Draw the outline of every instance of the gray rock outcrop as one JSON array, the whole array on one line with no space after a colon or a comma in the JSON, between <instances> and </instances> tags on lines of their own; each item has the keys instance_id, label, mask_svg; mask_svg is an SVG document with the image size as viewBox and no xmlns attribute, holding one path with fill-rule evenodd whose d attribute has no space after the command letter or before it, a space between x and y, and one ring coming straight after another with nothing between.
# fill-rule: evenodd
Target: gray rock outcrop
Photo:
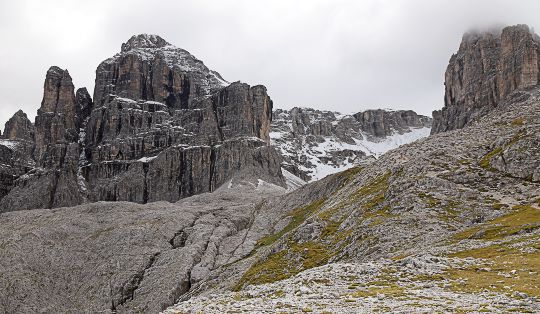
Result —
<instances>
[{"instance_id":1,"label":"gray rock outcrop","mask_svg":"<svg viewBox=\"0 0 540 314\"><path fill-rule=\"evenodd\" d=\"M24 140L20 140L0 139L0 199L7 195L14 187L17 179L35 167L35 162L31 157L33 153L34 146L33 142L29 142Z\"/></svg>"},{"instance_id":2,"label":"gray rock outcrop","mask_svg":"<svg viewBox=\"0 0 540 314\"><path fill-rule=\"evenodd\" d=\"M33 145L33 159L35 167L28 169L13 180L13 185L8 192L0 201L0 211L10 211L39 208L51 208L65 206L72 206L82 203L84 199L79 190L78 168L80 151L79 139L80 129L85 119L84 112L91 103L88 98L84 96L84 90L79 91L79 97L76 97L71 77L67 71L54 66L48 70L45 81L43 99L36 118Z\"/></svg>"},{"instance_id":3,"label":"gray rock outcrop","mask_svg":"<svg viewBox=\"0 0 540 314\"><path fill-rule=\"evenodd\" d=\"M124 202L101 202L51 210L38 210L4 213L0 215L0 240L2 253L0 257L0 312L15 313L49 312L64 313L87 312L116 313L157 313L171 305L193 285L205 278L213 268L236 261L250 252L271 218L273 212L260 210L265 198L278 195L285 190L274 186L262 186L256 189L250 185L242 186L235 183L233 187L185 199L177 203L156 202L143 205Z\"/></svg>"},{"instance_id":4,"label":"gray rock outcrop","mask_svg":"<svg viewBox=\"0 0 540 314\"><path fill-rule=\"evenodd\" d=\"M111 94L135 100L151 100L160 102L172 109L185 109L197 107L192 102L195 98L207 96L219 90L228 84L218 73L209 69L199 60L185 50L172 46L159 36L142 34L131 37L126 43L122 44L121 52L101 63L96 70L96 83L94 93L94 101L98 107L104 105Z\"/></svg>"},{"instance_id":5,"label":"gray rock outcrop","mask_svg":"<svg viewBox=\"0 0 540 314\"><path fill-rule=\"evenodd\" d=\"M445 74L445 89L444 106L442 110L433 112L433 123L432 134L462 128L470 122L484 115L495 107L498 103L515 90L523 89L538 85L540 68L539 58L540 52L540 38L525 25L516 25L489 32L481 33L472 32L464 35L458 51L451 58Z\"/></svg>"},{"instance_id":6,"label":"gray rock outcrop","mask_svg":"<svg viewBox=\"0 0 540 314\"><path fill-rule=\"evenodd\" d=\"M44 87L44 92L42 101L36 117L35 124L36 131L35 135L36 149L36 159L39 160L43 158L48 145L63 144L77 142L79 131L79 119L75 94L74 87L72 79L67 70L63 70L58 67L54 66L47 71Z\"/></svg>"}]
</instances>

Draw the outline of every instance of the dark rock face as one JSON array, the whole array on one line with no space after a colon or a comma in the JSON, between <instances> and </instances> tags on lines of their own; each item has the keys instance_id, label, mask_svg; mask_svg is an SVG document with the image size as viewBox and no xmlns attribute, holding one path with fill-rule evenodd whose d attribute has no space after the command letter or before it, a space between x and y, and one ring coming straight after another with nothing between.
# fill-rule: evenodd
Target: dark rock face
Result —
<instances>
[{"instance_id":1,"label":"dark rock face","mask_svg":"<svg viewBox=\"0 0 540 314\"><path fill-rule=\"evenodd\" d=\"M79 190L78 169L80 151L79 138L80 129L92 104L86 89L80 89L75 96L72 80L67 70L63 70L57 67L51 67L48 71L45 79L43 99L36 120L34 137L27 136L27 140L32 140L33 161L37 167L27 169L15 177L9 190L0 202L0 211L9 211L39 208L49 208L78 205L84 200Z\"/></svg>"},{"instance_id":2,"label":"dark rock face","mask_svg":"<svg viewBox=\"0 0 540 314\"><path fill-rule=\"evenodd\" d=\"M252 179L259 178L278 185L285 185L280 168L281 156L268 145L272 108L272 102L264 86L251 86L238 82L228 85L217 72L211 71L200 61L184 50L172 46L158 36L141 35L133 37L123 45L120 53L100 64L96 72L95 102L84 87L75 91L69 72L52 66L47 73L42 104L37 116L33 138L21 127L6 128L7 134L20 134L35 142L34 159L38 167L13 182L10 192L0 201L0 211L68 206L95 201L129 201L143 203L162 200L175 201L187 196L212 191L239 173L249 173ZM14 121L12 125L24 123Z\"/></svg>"},{"instance_id":3,"label":"dark rock face","mask_svg":"<svg viewBox=\"0 0 540 314\"><path fill-rule=\"evenodd\" d=\"M213 146L196 146L180 145L171 147L164 150L154 158L143 158L132 161L117 161L96 163L83 168L84 176L87 180L89 190L93 200L128 201L143 203L161 200L176 201L184 197L205 192L211 192L228 180L236 173L250 169L253 176L257 176L267 181L283 185L281 181L275 180L281 176L280 167L280 155L264 142L256 139L237 139Z\"/></svg>"},{"instance_id":4,"label":"dark rock face","mask_svg":"<svg viewBox=\"0 0 540 314\"><path fill-rule=\"evenodd\" d=\"M269 135L270 125L272 118L272 102L268 95L265 87L261 85L255 86L250 88L248 84L234 83L221 91L212 97L212 105L215 109L219 126L223 139L228 139L237 136L244 135L258 137L269 144Z\"/></svg>"},{"instance_id":5,"label":"dark rock face","mask_svg":"<svg viewBox=\"0 0 540 314\"><path fill-rule=\"evenodd\" d=\"M34 138L35 130L34 126L23 111L19 110L6 123L4 133L0 142L0 199L7 195L14 187L17 179L36 166L32 157L34 149Z\"/></svg>"},{"instance_id":6,"label":"dark rock face","mask_svg":"<svg viewBox=\"0 0 540 314\"><path fill-rule=\"evenodd\" d=\"M79 119L76 120L79 128L83 127L84 122L87 117L89 117L92 110L92 106L93 104L92 99L86 88L81 88L77 89L76 96L77 112Z\"/></svg>"},{"instance_id":7,"label":"dark rock face","mask_svg":"<svg viewBox=\"0 0 540 314\"><path fill-rule=\"evenodd\" d=\"M67 70L63 70L57 67L51 67L47 73L44 86L44 93L42 102L36 118L36 134L35 138L37 153L36 158L40 159L48 144L76 142L78 138L79 129L77 128L78 110L72 79Z\"/></svg>"},{"instance_id":8,"label":"dark rock face","mask_svg":"<svg viewBox=\"0 0 540 314\"><path fill-rule=\"evenodd\" d=\"M365 110L367 111L357 113L353 115L360 124L361 130L370 135L378 137L384 137L389 136L397 132L401 134L409 131L411 127L414 128L431 127L432 120L428 117L419 115L415 112L411 110L389 111L379 109L377 110Z\"/></svg>"},{"instance_id":9,"label":"dark rock face","mask_svg":"<svg viewBox=\"0 0 540 314\"><path fill-rule=\"evenodd\" d=\"M71 206L77 205L83 202L83 198L81 194L78 179L78 159L79 147L77 143L59 144L48 146L44 159L41 162L41 167L32 168L23 175L17 178L12 189L9 192L0 202L0 210L4 212L40 208L51 208Z\"/></svg>"},{"instance_id":10,"label":"dark rock face","mask_svg":"<svg viewBox=\"0 0 540 314\"><path fill-rule=\"evenodd\" d=\"M0 139L0 199L7 195L13 188L17 179L18 178L36 166L32 158L31 158L34 146L33 142L29 142L24 140L18 140Z\"/></svg>"},{"instance_id":11,"label":"dark rock face","mask_svg":"<svg viewBox=\"0 0 540 314\"><path fill-rule=\"evenodd\" d=\"M175 110L162 103L151 101L134 101L129 99L114 97L103 107L95 109L90 116L86 131L86 156L89 163L82 168L93 200L127 200L141 203L160 200L175 201L185 196L212 191L226 181L235 172L246 167L258 167L263 170L258 175L271 174L269 181L279 185L283 184L279 168L280 155L268 146L272 103L263 86L250 87L246 84L233 83L210 97L192 101L196 108Z\"/></svg>"},{"instance_id":12,"label":"dark rock face","mask_svg":"<svg viewBox=\"0 0 540 314\"><path fill-rule=\"evenodd\" d=\"M538 36L530 31L527 25L517 25L502 29L504 30L478 34L474 33L465 34L457 53L452 56L445 74L445 100L443 110L433 112L434 122L431 134L462 128L471 121L487 113L509 94L516 90L532 87L538 84L540 68L539 60L540 46L540 40Z\"/></svg>"},{"instance_id":13,"label":"dark rock face","mask_svg":"<svg viewBox=\"0 0 540 314\"><path fill-rule=\"evenodd\" d=\"M121 53L103 62L97 69L94 109L90 115L86 129L85 150L86 164L82 168L89 190L90 198L96 200L128 200L142 203L159 200L175 201L183 197L213 190L221 185L235 172L246 167L258 167L263 170L259 175L269 174L271 182L283 185L279 167L279 154L268 148L272 103L264 86L251 86L237 82L225 87L226 83L217 72L211 71L200 61L184 50L172 46L158 36L138 35L123 44Z\"/></svg>"},{"instance_id":14,"label":"dark rock face","mask_svg":"<svg viewBox=\"0 0 540 314\"><path fill-rule=\"evenodd\" d=\"M8 120L5 125L4 133L2 137L3 138L11 140L17 140L34 141L34 134L35 130L34 126L23 111L21 109L15 113L13 117Z\"/></svg>"},{"instance_id":15,"label":"dark rock face","mask_svg":"<svg viewBox=\"0 0 540 314\"><path fill-rule=\"evenodd\" d=\"M194 108L192 102L194 98L208 95L229 84L216 72L209 70L202 62L184 50L171 45L158 36L150 35L139 35L133 37L122 45L121 52L113 57L102 62L96 70L96 84L94 94L94 101L98 107L105 104L107 97L111 94L135 100L152 100L166 104L169 108L178 109Z\"/></svg>"}]
</instances>

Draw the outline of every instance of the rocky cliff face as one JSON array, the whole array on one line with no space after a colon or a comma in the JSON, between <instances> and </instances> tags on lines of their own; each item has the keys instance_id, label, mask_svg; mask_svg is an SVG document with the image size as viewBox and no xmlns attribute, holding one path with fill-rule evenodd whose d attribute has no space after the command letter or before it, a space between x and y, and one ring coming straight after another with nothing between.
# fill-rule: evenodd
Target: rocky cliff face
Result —
<instances>
[{"instance_id":1,"label":"rocky cliff face","mask_svg":"<svg viewBox=\"0 0 540 314\"><path fill-rule=\"evenodd\" d=\"M431 118L425 116L419 115L415 112L411 110L390 111L378 109L379 110L368 110L354 114L355 119L360 123L360 129L369 136L380 138L391 136L397 133L402 134L410 132L413 128L420 128L431 127Z\"/></svg>"},{"instance_id":2,"label":"rocky cliff face","mask_svg":"<svg viewBox=\"0 0 540 314\"><path fill-rule=\"evenodd\" d=\"M94 201L129 201L141 203L163 200L172 202L191 195L212 191L237 174L254 181L259 178L280 185L285 184L280 169L281 156L269 145L269 132L272 108L272 102L264 86L251 86L238 82L229 84L216 72L210 70L200 61L183 49L174 47L158 36L136 35L123 45L120 53L100 64L96 72L96 83L93 101L85 88L75 91L69 72L52 66L46 75L43 100L36 119L35 132L25 131L18 114L6 130L9 136L25 136L34 143L34 159L38 167L16 180L9 194L0 201L2 211L69 206Z\"/></svg>"},{"instance_id":3,"label":"rocky cliff face","mask_svg":"<svg viewBox=\"0 0 540 314\"><path fill-rule=\"evenodd\" d=\"M87 107L91 107L91 100L83 96L85 89L79 90L76 98L75 90L72 79L67 70L63 70L54 66L48 70L45 81L43 99L35 120L35 131L32 139L32 160L36 166L28 169L14 178L13 185L0 202L0 211L8 211L39 208L51 208L65 206L72 206L82 203L84 199L79 190L78 167L81 148L78 143L80 130L86 118L84 114L88 112Z\"/></svg>"},{"instance_id":4,"label":"rocky cliff face","mask_svg":"<svg viewBox=\"0 0 540 314\"><path fill-rule=\"evenodd\" d=\"M37 114L35 122L36 128L35 138L36 146L36 159L41 159L47 148L47 145L65 143L77 142L78 138L80 122L80 114L76 100L72 79L67 70L63 70L57 67L51 67L47 73L44 85L44 93L42 102Z\"/></svg>"},{"instance_id":5,"label":"rocky cliff face","mask_svg":"<svg viewBox=\"0 0 540 314\"><path fill-rule=\"evenodd\" d=\"M107 103L107 97L112 94L135 100L151 100L160 102L172 109L183 109L194 108L198 105L192 103L195 98L207 96L229 84L216 72L208 69L202 62L186 51L171 45L159 36L151 35L137 35L129 39L126 43L122 44L121 52L101 63L96 70L96 82L94 94L94 101L98 107Z\"/></svg>"},{"instance_id":6,"label":"rocky cliff face","mask_svg":"<svg viewBox=\"0 0 540 314\"><path fill-rule=\"evenodd\" d=\"M35 130L34 126L23 111L19 110L6 122L3 136L0 140L0 199L7 195L13 189L16 179L30 170L35 167L35 162L33 158L34 146L34 138Z\"/></svg>"},{"instance_id":7,"label":"rocky cliff face","mask_svg":"<svg viewBox=\"0 0 540 314\"><path fill-rule=\"evenodd\" d=\"M13 188L17 179L35 167L35 162L32 158L34 147L34 143L28 141L15 138L16 139L0 139L0 199L7 195Z\"/></svg>"},{"instance_id":8,"label":"rocky cliff face","mask_svg":"<svg viewBox=\"0 0 540 314\"><path fill-rule=\"evenodd\" d=\"M515 90L523 89L538 85L539 77L539 69L540 38L525 25L517 25L505 28L501 31L495 31L483 33L469 33L464 35L458 51L451 58L445 74L445 94L443 110L433 112L434 121L432 130L433 134L456 129L463 127L473 120L487 113L503 99Z\"/></svg>"},{"instance_id":9,"label":"rocky cliff face","mask_svg":"<svg viewBox=\"0 0 540 314\"><path fill-rule=\"evenodd\" d=\"M341 171L357 165L367 163L389 150L428 135L431 125L431 118L419 115L412 111L369 110L351 115L345 115L337 112L323 111L306 108L294 108L290 110L275 109L270 136L274 145L279 148L284 157L283 168L287 171L305 181L317 180L327 175Z\"/></svg>"}]
</instances>

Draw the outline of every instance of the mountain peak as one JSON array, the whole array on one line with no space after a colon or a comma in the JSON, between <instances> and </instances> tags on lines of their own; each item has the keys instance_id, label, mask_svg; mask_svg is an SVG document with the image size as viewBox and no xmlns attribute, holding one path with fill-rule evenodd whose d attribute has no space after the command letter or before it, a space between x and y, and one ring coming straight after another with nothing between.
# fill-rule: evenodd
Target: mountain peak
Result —
<instances>
[{"instance_id":1,"label":"mountain peak","mask_svg":"<svg viewBox=\"0 0 540 314\"><path fill-rule=\"evenodd\" d=\"M127 42L122 44L121 49L122 52L126 52L136 48L161 48L170 45L166 40L157 35L147 34L140 34L138 35L133 35Z\"/></svg>"},{"instance_id":2,"label":"mountain peak","mask_svg":"<svg viewBox=\"0 0 540 314\"><path fill-rule=\"evenodd\" d=\"M530 28L527 24L517 24L515 25L507 26L503 28L501 32L510 32L508 31L527 33L534 33L534 30Z\"/></svg>"},{"instance_id":3,"label":"mountain peak","mask_svg":"<svg viewBox=\"0 0 540 314\"><path fill-rule=\"evenodd\" d=\"M432 133L438 133L461 128L489 112L514 91L526 89L540 84L540 38L526 24L518 24L496 30L465 34L456 54L451 57L445 75L445 91L444 106L442 110L434 112L434 121Z\"/></svg>"},{"instance_id":4,"label":"mountain peak","mask_svg":"<svg viewBox=\"0 0 540 314\"><path fill-rule=\"evenodd\" d=\"M68 75L69 77L69 73L67 69L65 70L57 66L52 66L48 69L47 74L47 76L63 77L64 75Z\"/></svg>"}]
</instances>

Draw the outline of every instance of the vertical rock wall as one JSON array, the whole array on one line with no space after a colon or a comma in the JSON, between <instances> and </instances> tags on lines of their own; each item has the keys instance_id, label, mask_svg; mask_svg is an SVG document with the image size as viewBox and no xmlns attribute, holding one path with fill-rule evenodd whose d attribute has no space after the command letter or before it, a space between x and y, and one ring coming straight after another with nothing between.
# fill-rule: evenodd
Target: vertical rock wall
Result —
<instances>
[{"instance_id":1,"label":"vertical rock wall","mask_svg":"<svg viewBox=\"0 0 540 314\"><path fill-rule=\"evenodd\" d=\"M232 177L241 174L248 180L262 179L275 184L285 185L280 169L281 157L269 144L269 131L272 114L272 102L264 86L251 86L238 82L229 84L216 72L210 70L200 61L183 49L174 47L158 36L138 34L124 43L119 53L101 63L96 70L96 83L93 101L86 89L81 87L76 93L69 72L56 67L50 67L45 79L43 101L36 117L35 128L22 113L17 113L6 126L6 136L31 142L35 167L26 170L26 175L11 176L11 181L6 179L4 196L0 202L0 211L68 206L90 201L129 201L143 203L162 200L173 201L199 193L213 191Z\"/></svg>"},{"instance_id":2,"label":"vertical rock wall","mask_svg":"<svg viewBox=\"0 0 540 314\"><path fill-rule=\"evenodd\" d=\"M503 30L483 33L469 33L464 35L458 51L451 58L445 74L445 90L444 107L440 110L433 113L434 120L432 134L462 128L474 119L483 115L498 104L501 100L516 90L538 85L540 67L538 60L540 50L539 46L540 38L525 25L517 25L504 28Z\"/></svg>"}]
</instances>

